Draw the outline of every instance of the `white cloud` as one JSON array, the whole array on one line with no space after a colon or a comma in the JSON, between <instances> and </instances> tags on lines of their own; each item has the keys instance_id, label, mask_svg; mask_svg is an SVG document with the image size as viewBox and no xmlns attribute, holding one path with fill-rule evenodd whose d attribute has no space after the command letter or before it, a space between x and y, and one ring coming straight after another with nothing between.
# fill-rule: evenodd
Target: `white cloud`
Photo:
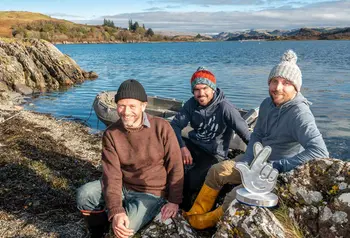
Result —
<instances>
[{"instance_id":1,"label":"white cloud","mask_svg":"<svg viewBox=\"0 0 350 238\"><path fill-rule=\"evenodd\" d=\"M295 8L289 8L285 7L279 8L273 8L257 11L246 12L232 11L208 12L201 11L195 12L181 12L153 11L138 13L127 13L110 16L103 16L114 21L116 26L126 27L128 23L128 18L138 22L157 31L170 31L193 32L203 33L228 31L230 32L249 29L265 29L269 30L280 29L291 29L305 27L349 27L350 19L350 2L345 0L343 1L338 1L315 3L301 7ZM210 3L214 1L200 1L193 0L192 2ZM214 2L228 2L226 1L216 1ZM182 2L174 0L171 2Z\"/></svg>"},{"instance_id":2,"label":"white cloud","mask_svg":"<svg viewBox=\"0 0 350 238\"><path fill-rule=\"evenodd\" d=\"M77 15L68 14L62 13L58 13L58 12L56 13L44 13L47 15L55 18L70 19L84 19L85 17Z\"/></svg>"}]
</instances>

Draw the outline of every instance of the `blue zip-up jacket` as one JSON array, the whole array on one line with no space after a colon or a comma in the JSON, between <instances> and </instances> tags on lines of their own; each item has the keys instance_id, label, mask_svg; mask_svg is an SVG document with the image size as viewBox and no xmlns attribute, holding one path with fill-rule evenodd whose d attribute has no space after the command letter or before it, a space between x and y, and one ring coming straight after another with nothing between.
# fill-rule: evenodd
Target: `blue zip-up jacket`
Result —
<instances>
[{"instance_id":1,"label":"blue zip-up jacket","mask_svg":"<svg viewBox=\"0 0 350 238\"><path fill-rule=\"evenodd\" d=\"M201 148L213 155L219 155L226 158L228 153L229 144L234 132L238 134L247 145L249 141L251 132L250 132L247 124L233 104L226 99L222 91L218 88L214 94L212 102L204 108L193 97L188 100L172 121L171 124L176 134L180 147L184 147L185 145L181 137L181 131L190 123L193 130L189 132L189 139Z\"/></svg>"},{"instance_id":2,"label":"blue zip-up jacket","mask_svg":"<svg viewBox=\"0 0 350 238\"><path fill-rule=\"evenodd\" d=\"M310 160L317 158L328 158L329 154L321 134L316 126L315 119L309 107L310 104L304 96L300 92L292 99L277 108L270 97L265 99L260 106L258 120L253 132L245 154L241 161L251 163L254 157L253 150L253 146L255 142L260 142L264 146L270 146L272 150L269 160L279 172L285 172L293 169L297 166L305 163Z\"/></svg>"}]
</instances>

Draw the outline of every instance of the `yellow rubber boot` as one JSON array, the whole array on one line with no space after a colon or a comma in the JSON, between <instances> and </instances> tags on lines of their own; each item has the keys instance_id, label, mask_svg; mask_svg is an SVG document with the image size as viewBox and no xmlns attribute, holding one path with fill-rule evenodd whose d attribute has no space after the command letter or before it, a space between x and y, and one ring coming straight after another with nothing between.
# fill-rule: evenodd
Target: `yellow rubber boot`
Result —
<instances>
[{"instance_id":1,"label":"yellow rubber boot","mask_svg":"<svg viewBox=\"0 0 350 238\"><path fill-rule=\"evenodd\" d=\"M221 205L220 207L219 207L213 211L203 214L196 215L192 215L188 217L188 220L192 227L196 229L201 230L208 228L214 227L223 215L223 210Z\"/></svg>"},{"instance_id":2,"label":"yellow rubber boot","mask_svg":"<svg viewBox=\"0 0 350 238\"><path fill-rule=\"evenodd\" d=\"M184 212L182 216L187 217L191 215L199 214L203 214L211 210L217 197L219 193L219 190L215 190L211 188L204 183L192 207L188 212Z\"/></svg>"}]
</instances>

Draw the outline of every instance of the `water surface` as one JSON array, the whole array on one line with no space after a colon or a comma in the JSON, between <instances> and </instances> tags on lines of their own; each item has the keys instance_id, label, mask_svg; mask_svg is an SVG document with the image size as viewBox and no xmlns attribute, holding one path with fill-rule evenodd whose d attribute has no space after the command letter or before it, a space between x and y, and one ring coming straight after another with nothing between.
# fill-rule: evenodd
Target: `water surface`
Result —
<instances>
[{"instance_id":1,"label":"water surface","mask_svg":"<svg viewBox=\"0 0 350 238\"><path fill-rule=\"evenodd\" d=\"M281 56L286 49L293 49L298 55L298 64L303 74L303 83L301 91L306 98L313 103L311 109L315 116L317 124L327 144L332 158L350 159L350 116L349 112L350 106L350 41L284 41L282 42L242 42L173 43L115 44L97 44L57 45L57 48L74 59L82 68L88 71L93 70L100 76L97 80L89 81L71 88L66 91L43 94L36 98L28 109L52 114L58 117L65 117L69 116L87 121L91 128L104 129L103 123L99 123L91 107L96 94L102 91L116 90L122 81L131 78L139 80L144 86L148 94L185 100L191 97L190 78L198 66L205 66L214 73L217 79L217 86L221 88L230 101L240 108L256 108L268 94L267 77L272 67L279 62Z\"/></svg>"}]
</instances>

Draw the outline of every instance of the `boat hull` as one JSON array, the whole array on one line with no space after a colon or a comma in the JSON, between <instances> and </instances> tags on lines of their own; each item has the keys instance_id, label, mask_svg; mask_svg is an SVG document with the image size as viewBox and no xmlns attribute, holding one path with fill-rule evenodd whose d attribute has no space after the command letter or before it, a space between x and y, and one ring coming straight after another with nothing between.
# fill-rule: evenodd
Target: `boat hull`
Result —
<instances>
[{"instance_id":1,"label":"boat hull","mask_svg":"<svg viewBox=\"0 0 350 238\"><path fill-rule=\"evenodd\" d=\"M95 112L98 119L108 126L117 121L120 118L117 114L117 106L114 101L114 97L117 91L106 91L98 94L95 99L93 104L93 108ZM171 121L175 115L179 112L183 105L183 101L178 100L169 98L165 98L154 96L148 96L148 103L146 108L146 112L154 116L161 117L169 121ZM252 130L256 122L258 114L258 108L247 111L243 109L238 109L242 116L247 122L251 130ZM231 140L230 145L230 149L237 149L245 151L246 145L238 135L234 134ZM182 130L182 136L188 139L188 134L193 128L189 125Z\"/></svg>"}]
</instances>

